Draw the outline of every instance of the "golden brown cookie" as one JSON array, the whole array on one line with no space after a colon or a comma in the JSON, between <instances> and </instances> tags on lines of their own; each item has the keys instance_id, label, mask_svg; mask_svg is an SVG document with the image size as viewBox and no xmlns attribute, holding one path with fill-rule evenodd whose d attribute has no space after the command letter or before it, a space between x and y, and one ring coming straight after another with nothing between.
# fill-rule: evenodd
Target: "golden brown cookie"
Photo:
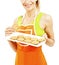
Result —
<instances>
[{"instance_id":1,"label":"golden brown cookie","mask_svg":"<svg viewBox=\"0 0 59 65\"><path fill-rule=\"evenodd\" d=\"M27 36L25 36L25 40L23 40L27 43L31 43L31 37Z\"/></svg>"},{"instance_id":2,"label":"golden brown cookie","mask_svg":"<svg viewBox=\"0 0 59 65\"><path fill-rule=\"evenodd\" d=\"M20 35L18 35L17 38L18 41L23 42L24 42L24 36Z\"/></svg>"},{"instance_id":3,"label":"golden brown cookie","mask_svg":"<svg viewBox=\"0 0 59 65\"><path fill-rule=\"evenodd\" d=\"M13 36L9 39L13 40L17 40L17 36Z\"/></svg>"},{"instance_id":4,"label":"golden brown cookie","mask_svg":"<svg viewBox=\"0 0 59 65\"><path fill-rule=\"evenodd\" d=\"M45 41L45 38L41 38L40 37L39 42L41 42Z\"/></svg>"},{"instance_id":5,"label":"golden brown cookie","mask_svg":"<svg viewBox=\"0 0 59 65\"><path fill-rule=\"evenodd\" d=\"M32 38L31 40L32 40L31 44L38 44L39 42L40 41L36 38Z\"/></svg>"}]
</instances>

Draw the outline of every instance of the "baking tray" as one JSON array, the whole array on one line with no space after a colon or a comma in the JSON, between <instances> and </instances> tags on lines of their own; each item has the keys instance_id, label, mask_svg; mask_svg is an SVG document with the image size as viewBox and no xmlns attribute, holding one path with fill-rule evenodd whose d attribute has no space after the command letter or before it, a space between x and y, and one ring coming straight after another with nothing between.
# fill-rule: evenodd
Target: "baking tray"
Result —
<instances>
[{"instance_id":1,"label":"baking tray","mask_svg":"<svg viewBox=\"0 0 59 65\"><path fill-rule=\"evenodd\" d=\"M45 41L46 41L44 37L34 35L23 33L19 32L15 32L6 37L6 39L10 41L17 42L19 44L23 46L28 46L29 45L33 46L38 47L45 43ZM24 37L24 40L19 38L19 36ZM30 40L28 40L29 37ZM36 43L35 44L35 42L36 42ZM20 43L21 43L22 44L20 44ZM24 44L25 44L26 45L24 45Z\"/></svg>"}]
</instances>

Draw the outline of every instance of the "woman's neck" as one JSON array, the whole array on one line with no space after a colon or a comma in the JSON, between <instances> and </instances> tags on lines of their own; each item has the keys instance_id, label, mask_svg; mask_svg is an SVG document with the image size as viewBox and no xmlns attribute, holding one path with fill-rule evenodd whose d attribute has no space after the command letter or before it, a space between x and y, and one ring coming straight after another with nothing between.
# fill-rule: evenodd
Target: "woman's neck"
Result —
<instances>
[{"instance_id":1,"label":"woman's neck","mask_svg":"<svg viewBox=\"0 0 59 65\"><path fill-rule=\"evenodd\" d=\"M33 9L29 11L27 11L25 15L27 16L25 17L35 17L37 15L38 11L38 9Z\"/></svg>"}]
</instances>

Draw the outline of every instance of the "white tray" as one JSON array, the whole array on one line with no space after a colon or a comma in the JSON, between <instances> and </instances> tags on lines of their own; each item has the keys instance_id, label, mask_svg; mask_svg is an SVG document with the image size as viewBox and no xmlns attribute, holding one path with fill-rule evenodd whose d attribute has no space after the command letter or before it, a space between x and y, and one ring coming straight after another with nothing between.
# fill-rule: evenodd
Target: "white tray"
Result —
<instances>
[{"instance_id":1,"label":"white tray","mask_svg":"<svg viewBox=\"0 0 59 65\"><path fill-rule=\"evenodd\" d=\"M29 45L33 46L38 47L45 43L45 39L44 41L37 44L35 44L27 43L16 40L9 39L13 36L17 36L20 35L24 36L28 36L32 38L43 39L41 38L46 39L43 37L37 36L29 34L22 33L18 32L15 32L13 33L9 36L6 37L6 39L14 42L18 42L19 43L20 42L22 44L27 44L23 46L27 46Z\"/></svg>"}]
</instances>

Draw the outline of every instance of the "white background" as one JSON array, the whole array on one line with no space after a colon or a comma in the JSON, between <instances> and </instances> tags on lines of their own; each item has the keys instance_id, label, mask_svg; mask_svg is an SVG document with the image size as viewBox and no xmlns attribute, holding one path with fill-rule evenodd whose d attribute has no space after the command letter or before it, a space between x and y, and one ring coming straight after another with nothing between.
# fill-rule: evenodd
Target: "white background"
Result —
<instances>
[{"instance_id":1,"label":"white background","mask_svg":"<svg viewBox=\"0 0 59 65\"><path fill-rule=\"evenodd\" d=\"M10 46L5 39L4 32L6 27L11 26L12 25L14 20L16 17L25 13L25 11L22 6L20 2L20 0L0 0L0 65L14 65L15 61L15 55L16 55L14 51L12 50ZM41 11L46 13L52 16L53 22L53 26L55 38L55 45L52 47L46 46L48 45L43 45L43 51L45 56L48 63L48 65L59 65L59 26L58 21L59 23L59 17L58 19L59 15L59 8L58 10L59 6L58 8L59 4L58 0L40 0L40 3Z\"/></svg>"}]
</instances>

